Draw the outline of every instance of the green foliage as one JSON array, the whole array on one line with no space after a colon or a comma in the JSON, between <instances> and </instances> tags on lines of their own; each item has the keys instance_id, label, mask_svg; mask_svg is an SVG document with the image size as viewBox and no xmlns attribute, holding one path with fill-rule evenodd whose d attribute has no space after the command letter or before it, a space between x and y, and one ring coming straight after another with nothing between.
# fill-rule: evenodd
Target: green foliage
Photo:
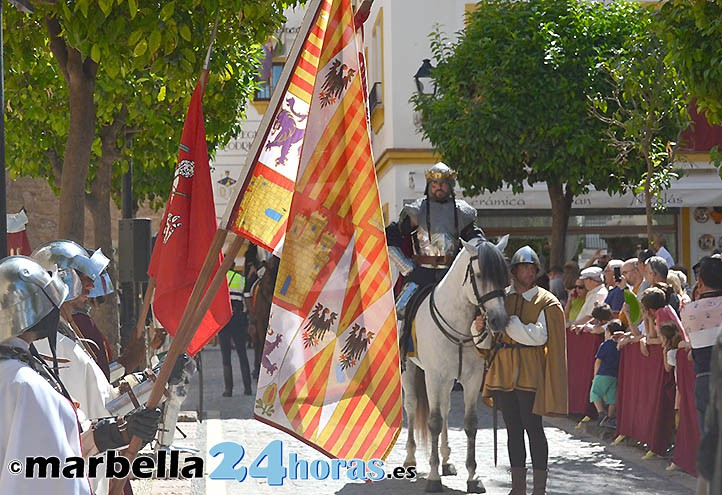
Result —
<instances>
[{"instance_id":1,"label":"green foliage","mask_svg":"<svg viewBox=\"0 0 722 495\"><path fill-rule=\"evenodd\" d=\"M527 185L542 182L564 184L568 195L578 195L593 185L599 190L620 191L627 189L626 177L639 177L644 169L638 160L615 164L614 153L602 136L607 126L590 113L589 96L609 90L610 80L596 69L600 63L621 48L629 37L644 30L647 24L640 20L640 8L637 3L617 2L607 5L595 2L578 2L570 0L533 0L522 2L507 0L485 0L478 4L465 31L460 32L458 42L450 43L438 32L432 36L432 51L438 63L433 75L438 87L436 96L416 95L411 99L422 118L422 133L437 149L445 161L458 170L460 184L472 194L496 190L506 183L517 193Z\"/></svg>"},{"instance_id":2,"label":"green foliage","mask_svg":"<svg viewBox=\"0 0 722 495\"><path fill-rule=\"evenodd\" d=\"M209 149L212 153L238 133L245 103L254 90L260 46L284 22L283 9L301 2L288 0L179 0L157 3L134 0L77 0L73 2L36 3L36 13L29 17L9 8L5 17L6 39L7 163L12 174L50 177L58 173L69 133L69 90L58 63L51 54L45 18L56 18L61 28L61 37L69 51L77 50L84 60L91 59L99 66L95 79L96 135L90 167L89 180L93 179L100 152L99 130L114 123L125 107L127 115L117 146L122 154L113 171L113 195L119 200L121 177L132 157L134 172L134 193L139 202L149 198L157 206L167 198L186 110L205 57L216 14L220 21L211 62L209 79L204 99Z\"/></svg>"},{"instance_id":3,"label":"green foliage","mask_svg":"<svg viewBox=\"0 0 722 495\"><path fill-rule=\"evenodd\" d=\"M646 164L646 170L637 184L633 184L636 193L642 191L657 197L679 176L673 165L673 148L680 132L686 128L689 122L686 101L686 89L675 68L666 64L667 50L659 35L658 12L646 11L639 14L647 27L629 40L614 56L600 64L600 70L608 75L612 83L610 93L597 95L594 99L596 114L600 120L608 124L608 141L617 152L617 162L624 164L629 161L640 162ZM664 208L663 203L657 203L659 208Z\"/></svg>"},{"instance_id":4,"label":"green foliage","mask_svg":"<svg viewBox=\"0 0 722 495\"><path fill-rule=\"evenodd\" d=\"M709 122L713 124L722 124L722 57L722 3L718 0L672 0L665 3L659 12L662 25L661 33L668 46L668 59L679 72L687 84L690 96L694 98L700 110L704 112Z\"/></svg>"}]
</instances>

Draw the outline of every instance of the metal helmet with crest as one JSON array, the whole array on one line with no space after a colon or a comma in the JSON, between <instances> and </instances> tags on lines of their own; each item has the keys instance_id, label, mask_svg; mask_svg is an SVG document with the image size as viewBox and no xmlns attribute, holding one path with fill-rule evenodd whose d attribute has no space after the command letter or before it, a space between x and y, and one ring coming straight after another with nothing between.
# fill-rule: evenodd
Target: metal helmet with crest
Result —
<instances>
[{"instance_id":1,"label":"metal helmet with crest","mask_svg":"<svg viewBox=\"0 0 722 495\"><path fill-rule=\"evenodd\" d=\"M536 252L529 246L525 245L517 250L512 257L510 261L510 265L512 268L517 265L522 264L532 264L536 266L537 270L541 271L541 265L540 260Z\"/></svg>"},{"instance_id":2,"label":"metal helmet with crest","mask_svg":"<svg viewBox=\"0 0 722 495\"><path fill-rule=\"evenodd\" d=\"M34 326L46 316L55 308L59 308L68 294L68 289L55 268L50 275L46 269L33 259L23 256L11 256L0 261L0 341L20 334Z\"/></svg>"},{"instance_id":3,"label":"metal helmet with crest","mask_svg":"<svg viewBox=\"0 0 722 495\"><path fill-rule=\"evenodd\" d=\"M110 261L99 248L90 255L81 245L69 240L55 240L41 245L31 253L31 257L48 271L54 266L58 267L61 277L70 290L67 300L73 300L82 293L82 285L78 276L74 271L76 270L94 281L100 277L107 267Z\"/></svg>"},{"instance_id":4,"label":"metal helmet with crest","mask_svg":"<svg viewBox=\"0 0 722 495\"><path fill-rule=\"evenodd\" d=\"M456 183L457 173L443 162L438 162L424 173L427 183L427 193L428 191L428 187L431 181L443 181L449 184L451 192L454 188Z\"/></svg>"}]
</instances>

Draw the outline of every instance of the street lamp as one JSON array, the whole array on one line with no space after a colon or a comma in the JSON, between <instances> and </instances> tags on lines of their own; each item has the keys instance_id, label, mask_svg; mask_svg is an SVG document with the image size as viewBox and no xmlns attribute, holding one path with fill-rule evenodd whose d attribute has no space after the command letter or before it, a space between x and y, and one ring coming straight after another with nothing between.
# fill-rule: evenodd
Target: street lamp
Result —
<instances>
[{"instance_id":1,"label":"street lamp","mask_svg":"<svg viewBox=\"0 0 722 495\"><path fill-rule=\"evenodd\" d=\"M4 109L5 105L4 96L4 58L3 53L4 49L3 30L3 8L4 2L0 0L0 258L6 257L8 253L7 216L6 187L5 135L4 116ZM8 0L10 4L22 12L30 14L34 12L32 4L26 0Z\"/></svg>"},{"instance_id":2,"label":"street lamp","mask_svg":"<svg viewBox=\"0 0 722 495\"><path fill-rule=\"evenodd\" d=\"M424 59L420 68L419 68L414 76L414 80L419 94L430 96L435 94L436 90L436 84L432 76L432 72L434 68L431 64L430 59Z\"/></svg>"}]
</instances>

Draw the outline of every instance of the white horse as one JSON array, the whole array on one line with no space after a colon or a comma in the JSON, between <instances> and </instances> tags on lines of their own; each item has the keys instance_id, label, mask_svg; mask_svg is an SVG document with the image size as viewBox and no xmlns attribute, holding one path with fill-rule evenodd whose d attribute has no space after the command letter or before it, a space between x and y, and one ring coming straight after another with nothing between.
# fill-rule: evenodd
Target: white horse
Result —
<instances>
[{"instance_id":1,"label":"white horse","mask_svg":"<svg viewBox=\"0 0 722 495\"><path fill-rule=\"evenodd\" d=\"M416 345L416 356L407 358L402 378L404 405L408 424L407 455L404 466L416 466L414 428L418 428L421 435L425 437L424 423L428 423L428 431L431 435L430 471L426 488L426 492L443 492L439 471L439 436L441 435L442 475L456 475L454 467L449 463L450 449L448 445L447 419L450 408L450 395L455 379L463 385L465 407L464 426L467 437L467 450L466 465L468 472L467 493L486 493L483 483L476 479L475 441L477 428L477 402L483 378L483 362L473 343L482 338L481 334L472 332L471 325L478 308L485 316L485 328L495 332L503 332L508 320L504 302L504 290L510 281L508 267L502 251L508 239L507 235L496 245L482 239L466 242L447 273L432 292L423 300L415 317Z\"/></svg>"}]
</instances>

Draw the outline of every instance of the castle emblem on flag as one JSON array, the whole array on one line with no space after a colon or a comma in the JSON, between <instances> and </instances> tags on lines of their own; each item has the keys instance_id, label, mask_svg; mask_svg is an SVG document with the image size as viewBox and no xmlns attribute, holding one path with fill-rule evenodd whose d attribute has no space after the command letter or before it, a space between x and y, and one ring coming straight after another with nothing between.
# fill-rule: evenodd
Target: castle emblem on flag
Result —
<instances>
[{"instance_id":1,"label":"castle emblem on flag","mask_svg":"<svg viewBox=\"0 0 722 495\"><path fill-rule=\"evenodd\" d=\"M321 304L317 303L309 317L308 321L304 327L304 331L302 336L305 348L318 345L323 339L326 334L331 328L332 325L338 316L337 312L332 312Z\"/></svg>"},{"instance_id":2,"label":"castle emblem on flag","mask_svg":"<svg viewBox=\"0 0 722 495\"><path fill-rule=\"evenodd\" d=\"M352 329L347 338L339 358L341 369L345 370L356 365L367 350L375 333L367 331L366 327L362 327L358 324L354 324Z\"/></svg>"},{"instance_id":3,"label":"castle emblem on flag","mask_svg":"<svg viewBox=\"0 0 722 495\"><path fill-rule=\"evenodd\" d=\"M356 73L355 69L349 67L338 59L335 59L327 73L319 95L322 108L335 103L342 94Z\"/></svg>"},{"instance_id":4,"label":"castle emblem on flag","mask_svg":"<svg viewBox=\"0 0 722 495\"><path fill-rule=\"evenodd\" d=\"M287 108L282 108L276 117L272 129L272 133L276 133L274 139L266 144L265 149L269 150L273 147L281 147L281 153L274 163L278 166L285 165L291 146L303 139L305 133L305 129L299 128L298 124L302 122L306 119L307 115L296 112L294 108L295 100L293 97L286 98Z\"/></svg>"}]
</instances>

